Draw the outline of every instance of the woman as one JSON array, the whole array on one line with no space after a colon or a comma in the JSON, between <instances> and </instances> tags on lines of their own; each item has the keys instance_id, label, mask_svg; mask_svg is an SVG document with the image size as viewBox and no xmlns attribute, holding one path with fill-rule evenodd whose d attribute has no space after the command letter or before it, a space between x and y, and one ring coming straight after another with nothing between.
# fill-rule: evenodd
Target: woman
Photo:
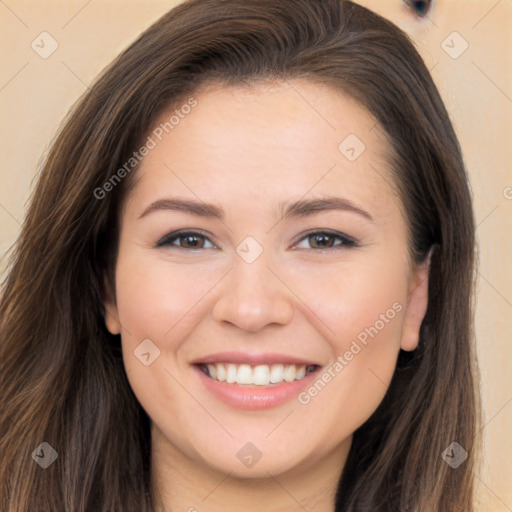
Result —
<instances>
[{"instance_id":1,"label":"woman","mask_svg":"<svg viewBox=\"0 0 512 512\"><path fill-rule=\"evenodd\" d=\"M2 384L2 506L7 511L295 510L336 511L472 511L473 469L477 452L477 410L471 330L474 251L473 213L461 152L446 110L427 70L408 38L391 23L350 1L203 0L186 2L166 14L115 60L73 110L49 153L12 258L1 304Z\"/></svg>"}]
</instances>

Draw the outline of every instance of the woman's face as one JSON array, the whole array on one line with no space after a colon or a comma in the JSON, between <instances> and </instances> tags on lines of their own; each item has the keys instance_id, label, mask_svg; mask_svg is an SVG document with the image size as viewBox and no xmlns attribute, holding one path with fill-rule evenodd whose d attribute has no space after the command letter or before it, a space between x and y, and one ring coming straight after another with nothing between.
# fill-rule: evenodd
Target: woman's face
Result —
<instances>
[{"instance_id":1,"label":"woman's face","mask_svg":"<svg viewBox=\"0 0 512 512\"><path fill-rule=\"evenodd\" d=\"M324 86L301 80L242 88L209 87L161 117L167 128L156 126L146 143L147 153L137 171L137 182L124 206L116 271L116 302L108 300L106 322L111 333L121 333L125 368L133 391L153 422L153 450L243 477L274 475L348 452L352 433L378 408L392 377L399 349L414 350L427 303L427 268L413 269L409 263L406 225L386 157L389 145L372 115L348 97Z\"/></svg>"}]
</instances>

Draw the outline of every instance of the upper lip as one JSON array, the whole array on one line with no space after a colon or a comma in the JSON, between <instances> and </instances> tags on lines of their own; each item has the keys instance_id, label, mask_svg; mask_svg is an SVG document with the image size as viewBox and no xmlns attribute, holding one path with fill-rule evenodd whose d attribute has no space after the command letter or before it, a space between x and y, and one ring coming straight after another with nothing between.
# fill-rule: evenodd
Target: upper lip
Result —
<instances>
[{"instance_id":1,"label":"upper lip","mask_svg":"<svg viewBox=\"0 0 512 512\"><path fill-rule=\"evenodd\" d=\"M191 364L206 364L225 363L238 364L261 365L283 364L308 365L315 365L320 366L319 364L311 360L279 353L247 353L240 351L227 351L225 352L220 352L195 359Z\"/></svg>"}]
</instances>

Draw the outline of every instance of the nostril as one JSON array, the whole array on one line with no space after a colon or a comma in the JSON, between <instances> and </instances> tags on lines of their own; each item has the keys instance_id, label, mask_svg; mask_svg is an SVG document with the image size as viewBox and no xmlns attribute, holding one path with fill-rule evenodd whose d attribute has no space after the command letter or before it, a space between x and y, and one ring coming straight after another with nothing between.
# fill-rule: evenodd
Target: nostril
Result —
<instances>
[{"instance_id":1,"label":"nostril","mask_svg":"<svg viewBox=\"0 0 512 512\"><path fill-rule=\"evenodd\" d=\"M425 17L429 11L431 6L432 2L431 0L405 0L405 4L419 17Z\"/></svg>"}]
</instances>

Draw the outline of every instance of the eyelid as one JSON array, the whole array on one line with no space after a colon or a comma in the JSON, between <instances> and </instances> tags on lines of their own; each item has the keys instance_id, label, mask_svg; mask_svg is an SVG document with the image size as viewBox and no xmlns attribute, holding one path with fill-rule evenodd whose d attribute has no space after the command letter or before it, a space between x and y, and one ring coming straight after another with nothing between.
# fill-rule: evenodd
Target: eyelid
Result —
<instances>
[{"instance_id":1,"label":"eyelid","mask_svg":"<svg viewBox=\"0 0 512 512\"><path fill-rule=\"evenodd\" d=\"M177 239L186 235L196 235L202 237L210 242L214 247L212 248L219 248L219 246L212 241L210 235L202 230L196 229L183 229L168 233L162 237L156 242L155 247L163 247L167 245L178 249L191 250L200 250L203 248L194 249L190 249L181 247L177 245L172 245L171 242L173 242Z\"/></svg>"},{"instance_id":2,"label":"eyelid","mask_svg":"<svg viewBox=\"0 0 512 512\"><path fill-rule=\"evenodd\" d=\"M189 251L214 248L217 249L221 247L212 241L209 234L199 229L182 229L166 234L156 242L155 247L162 247L167 245L179 249L187 250ZM293 243L292 247L295 248L296 245L311 236L317 234L323 234L337 238L343 242L333 247L328 247L321 249L309 249L315 251L319 251L340 250L336 248L342 248L359 247L358 241L342 232L324 228L325 229L315 228L302 233ZM195 235L203 238L211 243L215 247L201 248L186 248L171 244L171 243L185 235Z\"/></svg>"},{"instance_id":3,"label":"eyelid","mask_svg":"<svg viewBox=\"0 0 512 512\"><path fill-rule=\"evenodd\" d=\"M311 236L317 234L323 234L334 237L340 239L342 243L334 247L327 247L323 249L310 249L315 251L319 251L340 250L336 248L342 248L359 247L358 241L352 237L349 236L344 233L335 230L327 229L321 229L315 228L304 233L294 242L294 246Z\"/></svg>"}]
</instances>

